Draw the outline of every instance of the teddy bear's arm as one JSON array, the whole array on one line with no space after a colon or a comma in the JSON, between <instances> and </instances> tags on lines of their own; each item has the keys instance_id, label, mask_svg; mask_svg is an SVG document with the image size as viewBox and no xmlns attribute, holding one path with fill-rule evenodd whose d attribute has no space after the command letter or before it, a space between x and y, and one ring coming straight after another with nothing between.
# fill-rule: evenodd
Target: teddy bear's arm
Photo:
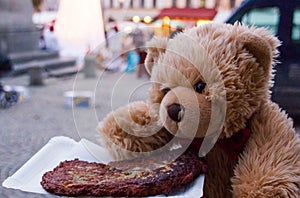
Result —
<instances>
[{"instance_id":1,"label":"teddy bear's arm","mask_svg":"<svg viewBox=\"0 0 300 198\"><path fill-rule=\"evenodd\" d=\"M164 129L161 123L157 112L147 104L143 102L136 102L129 104L126 107L122 107L108 114L106 118L100 123L98 128L100 133L101 137L102 144L106 147L114 158L118 160L131 158L137 156L139 152L144 152L153 150L161 147L165 145L171 138L171 134Z\"/></svg>"},{"instance_id":2,"label":"teddy bear's arm","mask_svg":"<svg viewBox=\"0 0 300 198\"><path fill-rule=\"evenodd\" d=\"M300 197L300 142L299 137L295 132L291 119L288 119L285 112L280 112L280 108L275 104L270 102L266 102L261 109L260 112L255 115L251 122L251 126L252 134L235 170L235 175L232 180L234 193L235 197Z\"/></svg>"}]
</instances>

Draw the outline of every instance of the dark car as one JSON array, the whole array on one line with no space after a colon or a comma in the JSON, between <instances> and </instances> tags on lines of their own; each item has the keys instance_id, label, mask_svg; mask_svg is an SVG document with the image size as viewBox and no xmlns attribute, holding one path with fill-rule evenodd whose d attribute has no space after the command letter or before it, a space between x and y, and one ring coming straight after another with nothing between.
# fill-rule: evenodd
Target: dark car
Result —
<instances>
[{"instance_id":1,"label":"dark car","mask_svg":"<svg viewBox=\"0 0 300 198\"><path fill-rule=\"evenodd\" d=\"M272 100L276 102L293 117L298 119L300 115L300 0L245 0L232 14L227 20L226 22L232 24L237 21L258 27L267 27L282 41L282 45L279 49L280 53L279 61L282 63L276 65L275 85L272 89Z\"/></svg>"}]
</instances>

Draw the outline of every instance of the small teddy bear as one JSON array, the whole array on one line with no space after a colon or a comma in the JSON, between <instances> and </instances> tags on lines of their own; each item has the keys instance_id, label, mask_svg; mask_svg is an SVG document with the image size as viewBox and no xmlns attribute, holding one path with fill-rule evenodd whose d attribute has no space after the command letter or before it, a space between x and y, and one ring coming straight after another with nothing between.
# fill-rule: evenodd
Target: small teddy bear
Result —
<instances>
[{"instance_id":1,"label":"small teddy bear","mask_svg":"<svg viewBox=\"0 0 300 198\"><path fill-rule=\"evenodd\" d=\"M147 44L148 50L145 66L151 76L152 86L149 92L149 102L134 102L111 113L100 123L99 130L102 135L103 144L110 152L115 159L122 159L135 157L137 153L151 151L164 147L175 137L188 142L189 147L197 152L205 159L208 169L205 175L204 190L204 197L221 198L230 197L300 197L300 140L293 127L293 122L279 106L270 100L270 88L273 83L275 59L278 55L277 47L281 44L267 29L250 27L237 23L233 25L209 23L185 31L176 35L173 39L163 38L154 38Z\"/></svg>"}]
</instances>

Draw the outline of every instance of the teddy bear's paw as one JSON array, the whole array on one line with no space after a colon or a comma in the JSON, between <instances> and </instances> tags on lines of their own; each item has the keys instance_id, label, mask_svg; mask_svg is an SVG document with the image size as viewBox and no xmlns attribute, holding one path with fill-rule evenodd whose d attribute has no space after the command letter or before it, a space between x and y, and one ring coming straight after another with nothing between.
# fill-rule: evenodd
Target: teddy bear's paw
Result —
<instances>
[{"instance_id":1,"label":"teddy bear's paw","mask_svg":"<svg viewBox=\"0 0 300 198\"><path fill-rule=\"evenodd\" d=\"M122 107L110 113L99 125L98 129L100 133L101 137L101 141L104 146L108 148L113 156L118 159L129 158L127 157L136 156L131 152L144 152L153 150L159 148L163 146L170 140L171 136L163 127L158 115L158 110L155 106L151 106L146 103L142 102L129 103L126 107Z\"/></svg>"},{"instance_id":2,"label":"teddy bear's paw","mask_svg":"<svg viewBox=\"0 0 300 198\"><path fill-rule=\"evenodd\" d=\"M155 105L151 106L149 104L142 102L133 102L124 107L122 107L110 113L100 124L99 128L100 132L103 132L107 134L112 132L117 133L121 131L126 134L138 137L147 137L153 135L159 131L163 126L159 118L158 112L158 108L155 107Z\"/></svg>"}]
</instances>

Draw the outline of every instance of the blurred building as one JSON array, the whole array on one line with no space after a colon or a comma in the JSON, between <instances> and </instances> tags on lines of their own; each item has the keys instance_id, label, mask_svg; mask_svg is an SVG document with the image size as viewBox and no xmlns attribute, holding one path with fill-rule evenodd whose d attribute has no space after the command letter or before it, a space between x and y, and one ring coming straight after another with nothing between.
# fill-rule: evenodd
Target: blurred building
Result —
<instances>
[{"instance_id":1,"label":"blurred building","mask_svg":"<svg viewBox=\"0 0 300 198\"><path fill-rule=\"evenodd\" d=\"M153 20L160 12L162 9L169 8L213 8L219 11L226 11L231 10L235 8L240 5L243 0L98 0L101 2L104 13L104 21L108 22L110 18L118 21L131 21L135 16L135 20L145 21L144 20L148 21ZM42 0L41 11L57 11L59 6L60 0Z\"/></svg>"},{"instance_id":2,"label":"blurred building","mask_svg":"<svg viewBox=\"0 0 300 198\"><path fill-rule=\"evenodd\" d=\"M123 20L131 20L135 17L139 17L142 22L144 19L149 20L155 18L159 14L162 9L167 8L210 8L214 8L217 10L232 10L240 4L242 0L162 0L106 0L102 0L102 6L105 11L104 14L105 20L107 21L112 18L118 21Z\"/></svg>"}]
</instances>

